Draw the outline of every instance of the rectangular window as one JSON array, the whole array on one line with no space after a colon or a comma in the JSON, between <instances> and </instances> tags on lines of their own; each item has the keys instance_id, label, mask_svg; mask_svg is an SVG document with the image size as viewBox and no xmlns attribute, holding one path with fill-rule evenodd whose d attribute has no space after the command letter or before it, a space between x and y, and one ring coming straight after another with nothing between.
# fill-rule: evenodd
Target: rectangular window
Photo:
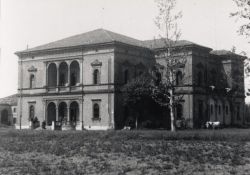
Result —
<instances>
[{"instance_id":1,"label":"rectangular window","mask_svg":"<svg viewBox=\"0 0 250 175\"><path fill-rule=\"evenodd\" d=\"M221 105L218 106L218 112L220 116L221 113Z\"/></svg>"}]
</instances>

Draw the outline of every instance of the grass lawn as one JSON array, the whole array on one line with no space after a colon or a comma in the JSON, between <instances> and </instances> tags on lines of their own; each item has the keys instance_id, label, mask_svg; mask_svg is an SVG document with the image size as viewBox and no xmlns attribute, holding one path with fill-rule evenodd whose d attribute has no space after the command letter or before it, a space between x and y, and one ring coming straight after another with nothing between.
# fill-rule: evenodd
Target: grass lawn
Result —
<instances>
[{"instance_id":1,"label":"grass lawn","mask_svg":"<svg viewBox=\"0 0 250 175\"><path fill-rule=\"evenodd\" d=\"M0 174L63 174L67 175L72 174L152 174L217 174L250 174L250 129L245 129L202 130L170 132L168 131L62 131L47 131L17 130L8 130L0 129Z\"/></svg>"}]
</instances>

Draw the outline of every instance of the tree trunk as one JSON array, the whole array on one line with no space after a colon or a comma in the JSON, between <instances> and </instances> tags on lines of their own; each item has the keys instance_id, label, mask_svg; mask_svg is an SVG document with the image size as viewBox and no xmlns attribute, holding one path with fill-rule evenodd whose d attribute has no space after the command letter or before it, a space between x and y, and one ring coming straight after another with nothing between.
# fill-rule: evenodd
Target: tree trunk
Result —
<instances>
[{"instance_id":1,"label":"tree trunk","mask_svg":"<svg viewBox=\"0 0 250 175\"><path fill-rule=\"evenodd\" d=\"M175 123L174 116L174 97L173 90L174 92L174 87L171 87L169 91L170 97L170 103L169 101L170 110L171 126L171 131L174 132L175 132L176 128L175 130L175 125L174 121ZM175 83L173 81L173 73L171 70L169 76L170 80L171 84Z\"/></svg>"},{"instance_id":2,"label":"tree trunk","mask_svg":"<svg viewBox=\"0 0 250 175\"><path fill-rule=\"evenodd\" d=\"M171 131L174 132L175 131L174 116L174 112L173 97L173 89L171 88L169 92L170 94L170 104L169 102L170 107L170 111L171 125Z\"/></svg>"}]
</instances>

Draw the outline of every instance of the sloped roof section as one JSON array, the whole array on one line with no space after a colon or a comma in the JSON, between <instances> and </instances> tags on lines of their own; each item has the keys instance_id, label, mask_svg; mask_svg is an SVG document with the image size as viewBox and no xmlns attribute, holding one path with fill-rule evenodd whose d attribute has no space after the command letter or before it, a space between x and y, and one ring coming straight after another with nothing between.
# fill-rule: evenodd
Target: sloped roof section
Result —
<instances>
[{"instance_id":1,"label":"sloped roof section","mask_svg":"<svg viewBox=\"0 0 250 175\"><path fill-rule=\"evenodd\" d=\"M165 39L163 38L159 39L147 40L143 41L139 40L120 34L107 30L100 28L102 29L98 29L81 34L76 35L56 41L25 50L17 52L16 51L17 56L18 54L32 52L49 50L56 49L61 49L69 47L82 46L93 45L98 44L102 44L114 42L118 42L134 46L146 48L153 50L158 49L164 48L165 47L167 43ZM196 46L212 50L211 49L186 40L180 40L176 42L173 42L173 47L190 46Z\"/></svg>"},{"instance_id":2,"label":"sloped roof section","mask_svg":"<svg viewBox=\"0 0 250 175\"><path fill-rule=\"evenodd\" d=\"M210 52L211 54L218 55L236 55L236 54L230 51L226 50L214 50Z\"/></svg>"},{"instance_id":3,"label":"sloped roof section","mask_svg":"<svg viewBox=\"0 0 250 175\"><path fill-rule=\"evenodd\" d=\"M214 50L209 53L215 55L222 57L231 58L233 58L246 59L246 57L232 52L227 50Z\"/></svg>"},{"instance_id":4,"label":"sloped roof section","mask_svg":"<svg viewBox=\"0 0 250 175\"><path fill-rule=\"evenodd\" d=\"M16 94L2 98L0 98L0 104L4 104L13 105L13 106L17 105L17 94Z\"/></svg>"},{"instance_id":5,"label":"sloped roof section","mask_svg":"<svg viewBox=\"0 0 250 175\"><path fill-rule=\"evenodd\" d=\"M143 43L139 40L123 35L116 33L103 29L97 29L92 31L77 35L76 35L63 39L53 42L25 50L24 51L16 52L17 54L23 52L39 51L44 50L61 48L77 46L91 45L96 44L107 43L115 41L127 44L136 46L143 47Z\"/></svg>"},{"instance_id":6,"label":"sloped roof section","mask_svg":"<svg viewBox=\"0 0 250 175\"><path fill-rule=\"evenodd\" d=\"M146 48L147 47L151 49L160 49L166 47L166 46L169 42L173 42L170 44L174 47L179 47L190 46L194 45L192 46L197 46L205 48L210 49L210 48L196 44L196 43L185 40L180 40L175 42L171 41L167 41L166 39L162 38L161 39L147 40L143 41L143 42Z\"/></svg>"}]
</instances>

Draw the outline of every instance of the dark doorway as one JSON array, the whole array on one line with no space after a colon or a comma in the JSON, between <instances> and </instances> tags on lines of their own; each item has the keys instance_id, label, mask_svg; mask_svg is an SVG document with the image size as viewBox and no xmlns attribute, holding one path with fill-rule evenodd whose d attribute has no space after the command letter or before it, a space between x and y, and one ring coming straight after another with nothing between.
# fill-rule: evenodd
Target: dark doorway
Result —
<instances>
[{"instance_id":1,"label":"dark doorway","mask_svg":"<svg viewBox=\"0 0 250 175\"><path fill-rule=\"evenodd\" d=\"M58 121L66 121L67 119L67 104L65 102L61 102L59 105L59 112Z\"/></svg>"},{"instance_id":2,"label":"dark doorway","mask_svg":"<svg viewBox=\"0 0 250 175\"><path fill-rule=\"evenodd\" d=\"M70 121L77 122L75 121L79 121L79 107L78 103L74 101L74 103L73 101L70 105Z\"/></svg>"},{"instance_id":3,"label":"dark doorway","mask_svg":"<svg viewBox=\"0 0 250 175\"><path fill-rule=\"evenodd\" d=\"M48 114L47 121L47 125L51 125L52 123L52 121L56 121L56 105L52 102L50 103L49 104L47 110L47 116Z\"/></svg>"},{"instance_id":4,"label":"dark doorway","mask_svg":"<svg viewBox=\"0 0 250 175\"><path fill-rule=\"evenodd\" d=\"M10 124L8 118L8 110L4 109L1 113L1 123L7 125L9 125Z\"/></svg>"}]
</instances>

